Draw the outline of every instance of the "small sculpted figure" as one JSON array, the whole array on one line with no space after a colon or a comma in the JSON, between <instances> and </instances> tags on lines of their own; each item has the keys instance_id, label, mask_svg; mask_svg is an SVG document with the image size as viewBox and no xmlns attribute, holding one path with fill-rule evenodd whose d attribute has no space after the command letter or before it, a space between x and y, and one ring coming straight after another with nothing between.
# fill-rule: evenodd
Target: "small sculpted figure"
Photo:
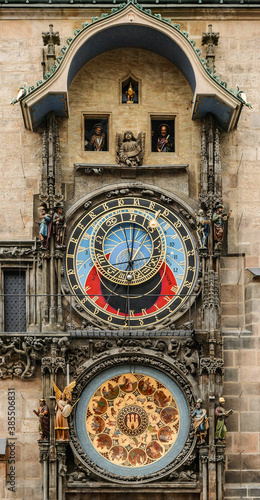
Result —
<instances>
[{"instance_id":1,"label":"small sculpted figure","mask_svg":"<svg viewBox=\"0 0 260 500\"><path fill-rule=\"evenodd\" d=\"M168 125L166 124L161 124L159 127L159 135L157 141L157 152L161 153L164 152L172 152L173 150L173 146L172 139L170 135L170 130Z\"/></svg>"},{"instance_id":2,"label":"small sculpted figure","mask_svg":"<svg viewBox=\"0 0 260 500\"><path fill-rule=\"evenodd\" d=\"M39 226L39 236L41 244L41 248L46 250L49 246L49 240L51 232L52 219L51 215L47 213L47 207L46 203L42 203L42 204L39 208L40 219L35 221Z\"/></svg>"},{"instance_id":3,"label":"small sculpted figure","mask_svg":"<svg viewBox=\"0 0 260 500\"><path fill-rule=\"evenodd\" d=\"M97 123L93 128L94 129L94 133L92 136L88 145L89 147L87 148L93 151L102 151L105 145L105 134L103 131L103 127L101 123Z\"/></svg>"},{"instance_id":4,"label":"small sculpted figure","mask_svg":"<svg viewBox=\"0 0 260 500\"><path fill-rule=\"evenodd\" d=\"M127 103L129 104L133 103L134 95L135 97L135 92L132 87L132 83L130 80L129 86L125 94L126 94L127 99Z\"/></svg>"},{"instance_id":5,"label":"small sculpted figure","mask_svg":"<svg viewBox=\"0 0 260 500\"><path fill-rule=\"evenodd\" d=\"M73 381L68 386L67 385L62 393L53 381L53 385L55 393L56 401L56 405L55 412L56 410L55 418L55 422L56 440L59 441L69 441L69 428L67 418L63 416L64 408L65 410L66 405L70 404L71 400L71 393L77 382Z\"/></svg>"},{"instance_id":6,"label":"small sculpted figure","mask_svg":"<svg viewBox=\"0 0 260 500\"><path fill-rule=\"evenodd\" d=\"M232 408L226 412L224 406L225 408L225 400L222 396L219 399L219 405L215 410L215 437L216 441L220 443L225 441L227 430L226 424L226 420L233 412Z\"/></svg>"},{"instance_id":7,"label":"small sculpted figure","mask_svg":"<svg viewBox=\"0 0 260 500\"><path fill-rule=\"evenodd\" d=\"M122 137L122 134L117 134L117 157L116 159L119 164L123 166L138 166L142 165L145 149L144 145L145 143L145 133L141 132L138 135L136 139L131 131L126 131Z\"/></svg>"},{"instance_id":8,"label":"small sculpted figure","mask_svg":"<svg viewBox=\"0 0 260 500\"><path fill-rule=\"evenodd\" d=\"M208 419L207 415L206 410L201 408L202 402L203 404L202 399L199 398L196 403L196 407L192 415L194 418L194 426L195 434L200 440L200 444L201 444L205 443L205 439L207 435L207 431L209 427Z\"/></svg>"},{"instance_id":9,"label":"small sculpted figure","mask_svg":"<svg viewBox=\"0 0 260 500\"><path fill-rule=\"evenodd\" d=\"M223 213L223 205L219 203L217 203L215 207L215 212L213 213L212 220L214 227L214 238L215 248L217 248L222 243L224 234L224 225L225 221L227 221L231 215L231 211L227 214Z\"/></svg>"},{"instance_id":10,"label":"small sculpted figure","mask_svg":"<svg viewBox=\"0 0 260 500\"><path fill-rule=\"evenodd\" d=\"M47 441L49 440L50 430L50 424L49 409L47 405L46 404L46 400L44 399L40 399L39 403L39 407L37 411L33 410L35 414L39 417L39 428L40 436L41 440L45 440Z\"/></svg>"},{"instance_id":11,"label":"small sculpted figure","mask_svg":"<svg viewBox=\"0 0 260 500\"><path fill-rule=\"evenodd\" d=\"M208 220L205 216L204 212L201 208L196 215L197 233L198 236L200 241L200 248L204 249L207 248L207 244L209 232L209 228L210 220Z\"/></svg>"},{"instance_id":12,"label":"small sculpted figure","mask_svg":"<svg viewBox=\"0 0 260 500\"><path fill-rule=\"evenodd\" d=\"M55 208L55 212L53 216L53 231L55 235L55 247L58 248L63 248L64 246L64 242L66 230L65 216L63 206L59 203L58 203Z\"/></svg>"}]
</instances>

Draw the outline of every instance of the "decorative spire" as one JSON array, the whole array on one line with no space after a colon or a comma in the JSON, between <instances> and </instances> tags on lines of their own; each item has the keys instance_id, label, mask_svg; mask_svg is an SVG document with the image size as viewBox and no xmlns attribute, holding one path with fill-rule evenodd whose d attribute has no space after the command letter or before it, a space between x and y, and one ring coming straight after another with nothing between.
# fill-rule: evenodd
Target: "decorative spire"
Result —
<instances>
[{"instance_id":1,"label":"decorative spire","mask_svg":"<svg viewBox=\"0 0 260 500\"><path fill-rule=\"evenodd\" d=\"M49 71L52 66L53 65L56 58L55 51L55 45L60 45L60 39L59 32L53 32L53 26L51 23L49 26L49 31L47 32L42 32L43 43L48 46L47 53L47 71Z\"/></svg>"},{"instance_id":2,"label":"decorative spire","mask_svg":"<svg viewBox=\"0 0 260 500\"><path fill-rule=\"evenodd\" d=\"M207 45L206 56L207 62L207 64L214 72L215 68L215 46L217 46L218 45L219 33L212 32L212 26L210 23L208 26L209 31L206 34L205 31L202 35L202 45Z\"/></svg>"}]
</instances>

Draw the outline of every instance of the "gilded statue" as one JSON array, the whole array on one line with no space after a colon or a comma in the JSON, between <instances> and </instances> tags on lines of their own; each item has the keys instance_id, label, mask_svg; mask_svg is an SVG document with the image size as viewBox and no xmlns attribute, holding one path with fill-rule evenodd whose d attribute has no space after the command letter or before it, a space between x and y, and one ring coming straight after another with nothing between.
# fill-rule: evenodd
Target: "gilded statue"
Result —
<instances>
[{"instance_id":1,"label":"gilded statue","mask_svg":"<svg viewBox=\"0 0 260 500\"><path fill-rule=\"evenodd\" d=\"M66 386L63 392L59 389L53 381L53 385L55 393L56 400L55 417L55 421L56 441L69 441L69 429L68 422L66 416L68 414L66 410L66 406L69 405L70 407L71 398L72 400L71 394L76 384L76 381L71 382L68 386Z\"/></svg>"},{"instance_id":2,"label":"gilded statue","mask_svg":"<svg viewBox=\"0 0 260 500\"><path fill-rule=\"evenodd\" d=\"M133 103L134 95L135 97L135 92L132 87L132 82L130 81L128 89L125 93L125 94L127 98L127 104L129 104Z\"/></svg>"}]
</instances>

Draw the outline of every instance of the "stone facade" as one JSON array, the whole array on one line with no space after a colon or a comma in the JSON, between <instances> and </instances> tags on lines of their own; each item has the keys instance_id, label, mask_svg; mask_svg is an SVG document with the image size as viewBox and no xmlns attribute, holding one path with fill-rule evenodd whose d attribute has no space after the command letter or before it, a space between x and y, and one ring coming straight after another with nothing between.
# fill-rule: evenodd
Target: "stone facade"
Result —
<instances>
[{"instance_id":1,"label":"stone facade","mask_svg":"<svg viewBox=\"0 0 260 500\"><path fill-rule=\"evenodd\" d=\"M259 9L231 8L163 8L158 5L153 11L173 20L191 35L205 55L206 49L201 46L201 37L211 23L215 32L220 32L215 61L216 73L235 90L237 85L245 91L254 109L243 108L237 128L229 132L220 131L220 148L223 203L226 211L232 210L216 270L220 278L220 327L215 325L216 356L224 359L224 375L222 391L221 370L215 374L214 401L208 387L209 379L197 370L193 379L183 360L183 350L179 360L188 371L188 380L194 391L193 397L199 397L203 391L211 408L210 421L212 429L214 417L214 403L220 394L226 398L226 407L235 410L229 419L226 452L224 497L211 476L209 493L203 493L203 459L188 467L198 471L198 481L181 481L147 485L121 486L130 499L144 500L148 494L152 499L166 498L213 500L247 498L252 500L260 497L259 464L260 402L260 341L259 337L260 303L259 273L260 263L260 221L259 212L260 156L259 140L260 116L259 81ZM0 8L1 65L0 70L1 91L0 158L1 177L0 196L0 265L2 271L20 268L26 273L28 298L27 309L27 334L49 339L45 346L36 350L35 372L32 377L22 379L12 373L1 377L0 435L8 438L6 472L1 461L0 498L32 499L49 498L43 495L44 457L39 464L38 421L33 412L44 392L51 396L49 403L54 417L54 399L50 389L52 376L62 385L65 381L64 366L56 372L53 366L41 371L41 358L50 356L52 336L60 341L66 334L71 340L68 351L60 343L54 359L63 358L75 368L75 349L81 348L80 366L88 358L118 347L114 338L95 351L95 337L74 340L72 327L83 330L82 319L63 302L67 317L59 323L58 314L48 329L45 319L47 307L43 297L33 300L32 294L60 293L60 280L52 290L45 282L49 273L61 273L61 260L59 256L50 270L36 246L37 226L35 222L41 189L42 163L42 136L45 124L34 132L25 128L19 103L11 107L8 103L26 81L28 85L42 78L42 33L52 23L60 35L62 46L75 29L107 9L97 8L16 8L5 6ZM198 210L201 185L201 144L202 120L191 120L193 92L181 71L163 56L142 48L121 47L101 54L86 64L77 74L69 88L70 118L58 119L61 166L61 188L66 212L70 214L69 232L81 212L74 209L78 202L98 191L123 188L131 183L143 183L146 189L156 188L180 198L194 210ZM166 166L188 165L188 169L137 171L136 178L130 180L117 173L105 171L101 175L87 174L82 170L75 170L75 164L115 164L116 149L115 134L130 129L136 134L143 130L146 134L144 165L158 166L158 154L151 152L151 116L176 116L176 151L160 160ZM109 151L100 153L84 151L84 116L103 116L109 116ZM97 500L123 498L114 484L90 477L79 491L74 483L67 490L66 499L89 498ZM15 494L8 490L11 468L11 437L8 433L8 392L15 388L16 422L15 436L16 484ZM120 104L120 83L130 72L140 81L140 104L131 106ZM199 296L197 304L197 340L201 346L200 356L205 358L211 354L199 336L211 328L203 328L203 303ZM22 352L11 351L15 361L26 363L35 357L22 344L24 332L18 332L22 340L15 347ZM49 486L50 498L56 498L55 451L49 450L49 462L53 466ZM8 344L15 335L3 336L1 366L8 366ZM161 351L155 347L154 352L172 356L162 332L166 347ZM217 460L218 454L209 460L209 475ZM179 329L190 320L186 315L177 325ZM72 459L72 452L67 451L68 464ZM59 475L59 488L66 488ZM62 310L61 304L54 303L55 310ZM159 338L155 336L152 340L154 347ZM132 348L145 349L137 343ZM4 282L1 276L2 294ZM1 298L2 316L4 308Z\"/></svg>"}]
</instances>

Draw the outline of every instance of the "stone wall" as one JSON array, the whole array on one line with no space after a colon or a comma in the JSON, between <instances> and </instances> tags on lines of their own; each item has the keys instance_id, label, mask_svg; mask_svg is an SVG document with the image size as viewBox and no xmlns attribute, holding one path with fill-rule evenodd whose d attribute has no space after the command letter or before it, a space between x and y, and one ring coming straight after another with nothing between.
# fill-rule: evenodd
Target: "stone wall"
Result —
<instances>
[{"instance_id":1,"label":"stone wall","mask_svg":"<svg viewBox=\"0 0 260 500\"><path fill-rule=\"evenodd\" d=\"M6 473L1 469L3 472L0 477L0 499L14 498L17 500L24 500L29 497L33 500L41 498L41 465L39 462L39 450L37 441L39 438L39 421L33 410L37 410L39 406L39 400L42 396L42 382L39 372L36 378L29 381L19 380L0 380L0 386L1 394L0 399L1 403L0 408L0 436L8 438L8 443L6 451ZM11 389L15 391L15 431L11 430L11 435L8 428L8 397ZM10 481L15 481L15 492L12 491L13 483Z\"/></svg>"}]
</instances>

